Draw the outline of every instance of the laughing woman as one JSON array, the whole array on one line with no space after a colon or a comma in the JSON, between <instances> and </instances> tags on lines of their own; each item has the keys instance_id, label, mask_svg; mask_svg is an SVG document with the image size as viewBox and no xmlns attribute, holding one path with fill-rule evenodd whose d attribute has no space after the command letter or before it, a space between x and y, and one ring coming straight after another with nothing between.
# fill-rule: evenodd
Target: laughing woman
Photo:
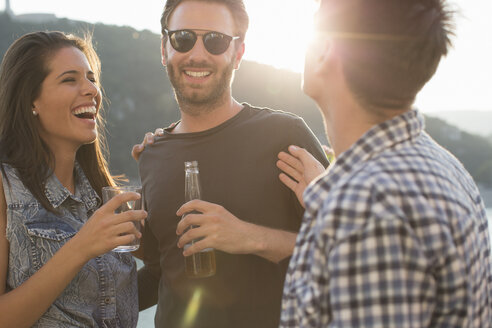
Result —
<instances>
[{"instance_id":1,"label":"laughing woman","mask_svg":"<svg viewBox=\"0 0 492 328\"><path fill-rule=\"evenodd\" d=\"M89 41L58 32L38 32L25 35L14 42L5 55L0 70L0 179L3 185L0 191L0 327L135 327L138 315L137 292L135 264L130 254L110 252L114 247L125 244L140 235L131 221L144 219L145 211L130 211L115 215L114 210L124 202L138 198L138 194L130 193L119 195L101 207L101 187L114 184L101 151L102 118L100 114L101 94L99 87L100 62Z\"/></svg>"}]
</instances>

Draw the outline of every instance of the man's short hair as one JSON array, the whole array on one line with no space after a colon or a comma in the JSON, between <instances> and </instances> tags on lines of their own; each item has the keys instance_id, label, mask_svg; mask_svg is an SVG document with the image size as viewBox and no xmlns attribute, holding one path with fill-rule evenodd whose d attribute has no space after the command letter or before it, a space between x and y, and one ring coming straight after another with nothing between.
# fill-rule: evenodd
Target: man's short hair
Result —
<instances>
[{"instance_id":1,"label":"man's short hair","mask_svg":"<svg viewBox=\"0 0 492 328\"><path fill-rule=\"evenodd\" d=\"M450 38L453 28L451 20L452 12L448 10L443 0L323 0L317 18L317 28L333 36L336 51L340 54L344 75L350 89L362 106L377 109L393 108L398 109L411 107L417 94L435 73L442 56L446 55L451 44Z\"/></svg>"},{"instance_id":2,"label":"man's short hair","mask_svg":"<svg viewBox=\"0 0 492 328\"><path fill-rule=\"evenodd\" d=\"M249 17L247 13L244 5L243 0L167 0L161 17L161 30L162 36L166 37L165 29L168 29L168 22L169 18L176 7L181 3L185 1L196 1L201 2L216 3L225 5L231 13L235 23L235 31L236 35L240 36L241 40L244 40L248 28L249 22Z\"/></svg>"}]
</instances>

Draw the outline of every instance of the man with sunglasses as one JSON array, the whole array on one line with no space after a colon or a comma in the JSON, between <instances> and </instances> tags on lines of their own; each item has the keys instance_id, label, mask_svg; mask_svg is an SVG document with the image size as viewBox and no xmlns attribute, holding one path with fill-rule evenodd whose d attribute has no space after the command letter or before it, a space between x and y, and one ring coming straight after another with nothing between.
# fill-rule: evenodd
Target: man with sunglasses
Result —
<instances>
[{"instance_id":1,"label":"man with sunglasses","mask_svg":"<svg viewBox=\"0 0 492 328\"><path fill-rule=\"evenodd\" d=\"M492 320L492 277L488 225L483 201L472 178L457 159L433 141L425 131L422 113L412 108L417 93L435 73L442 56L447 54L450 43L451 14L442 0L322 0L316 18L318 35L308 50L304 71L304 92L316 101L325 120L327 135L337 159L324 174L306 188L304 195L306 211L285 282L280 327L490 327ZM294 158L285 158L290 167L287 171L299 180L287 183L292 188L312 174L303 168L316 167L307 152L293 147Z\"/></svg>"},{"instance_id":2,"label":"man with sunglasses","mask_svg":"<svg viewBox=\"0 0 492 328\"><path fill-rule=\"evenodd\" d=\"M181 120L165 129L151 147L147 147L138 161L146 207L149 214L142 240L145 267L139 271L140 309L158 303L155 321L157 327L180 328L186 327L201 328L271 328L278 327L282 289L287 265L294 246L303 211L294 193L279 181L279 171L276 167L276 154L290 144L295 143L307 148L327 167L328 162L319 143L302 119L295 115L238 102L231 96L231 84L234 70L238 69L245 49L244 39L248 24L248 18L242 0L167 0L162 17L162 60L174 89L181 115ZM217 273L212 277L196 279L187 278L184 272L184 257L208 248L216 249ZM203 200L184 203L184 161L198 161L200 173ZM200 240L185 250L183 246L196 238ZM142 149L137 146L134 155Z\"/></svg>"}]
</instances>

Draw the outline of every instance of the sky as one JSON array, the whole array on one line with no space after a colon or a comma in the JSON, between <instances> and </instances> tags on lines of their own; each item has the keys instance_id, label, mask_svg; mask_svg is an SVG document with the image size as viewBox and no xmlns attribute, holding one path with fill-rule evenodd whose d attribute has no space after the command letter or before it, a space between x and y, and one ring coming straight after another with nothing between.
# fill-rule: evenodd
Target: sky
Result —
<instances>
[{"instance_id":1,"label":"sky","mask_svg":"<svg viewBox=\"0 0 492 328\"><path fill-rule=\"evenodd\" d=\"M492 111L492 21L488 17L492 11L492 0L452 0L448 1L461 13L456 18L456 36L454 40L454 47L442 62L435 76L423 89L416 101L416 107L427 113L439 111L466 110ZM312 20L316 5L315 0L244 0L250 17L250 26L246 39L246 48L245 59L255 61L298 72L302 72L305 48L312 30ZM86 0L82 1L64 0L10 0L12 9L15 14L35 13L54 13L57 17L75 19L89 22L131 26L139 30L147 29L160 34L160 17L165 0L143 0L139 1L117 0ZM5 0L0 0L0 11L5 8Z\"/></svg>"}]
</instances>

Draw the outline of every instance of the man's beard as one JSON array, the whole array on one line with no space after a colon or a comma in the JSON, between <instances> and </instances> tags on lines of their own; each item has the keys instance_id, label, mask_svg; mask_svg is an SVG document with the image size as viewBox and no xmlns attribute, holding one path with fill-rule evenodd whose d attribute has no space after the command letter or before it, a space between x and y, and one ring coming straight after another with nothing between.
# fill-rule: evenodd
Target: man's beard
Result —
<instances>
[{"instance_id":1,"label":"man's beard","mask_svg":"<svg viewBox=\"0 0 492 328\"><path fill-rule=\"evenodd\" d=\"M182 70L173 65L168 63L167 67L166 67L170 81L173 86L176 99L180 107L180 109L190 115L199 115L211 111L226 100L224 96L230 86L232 80L234 68L234 61L231 61L222 71L217 72L217 79L211 84L206 87L209 92L203 92L204 90L200 86L196 91L189 85L185 85L179 76ZM204 64L191 63L185 66L187 67L200 68L206 68L211 69L210 65Z\"/></svg>"}]
</instances>

